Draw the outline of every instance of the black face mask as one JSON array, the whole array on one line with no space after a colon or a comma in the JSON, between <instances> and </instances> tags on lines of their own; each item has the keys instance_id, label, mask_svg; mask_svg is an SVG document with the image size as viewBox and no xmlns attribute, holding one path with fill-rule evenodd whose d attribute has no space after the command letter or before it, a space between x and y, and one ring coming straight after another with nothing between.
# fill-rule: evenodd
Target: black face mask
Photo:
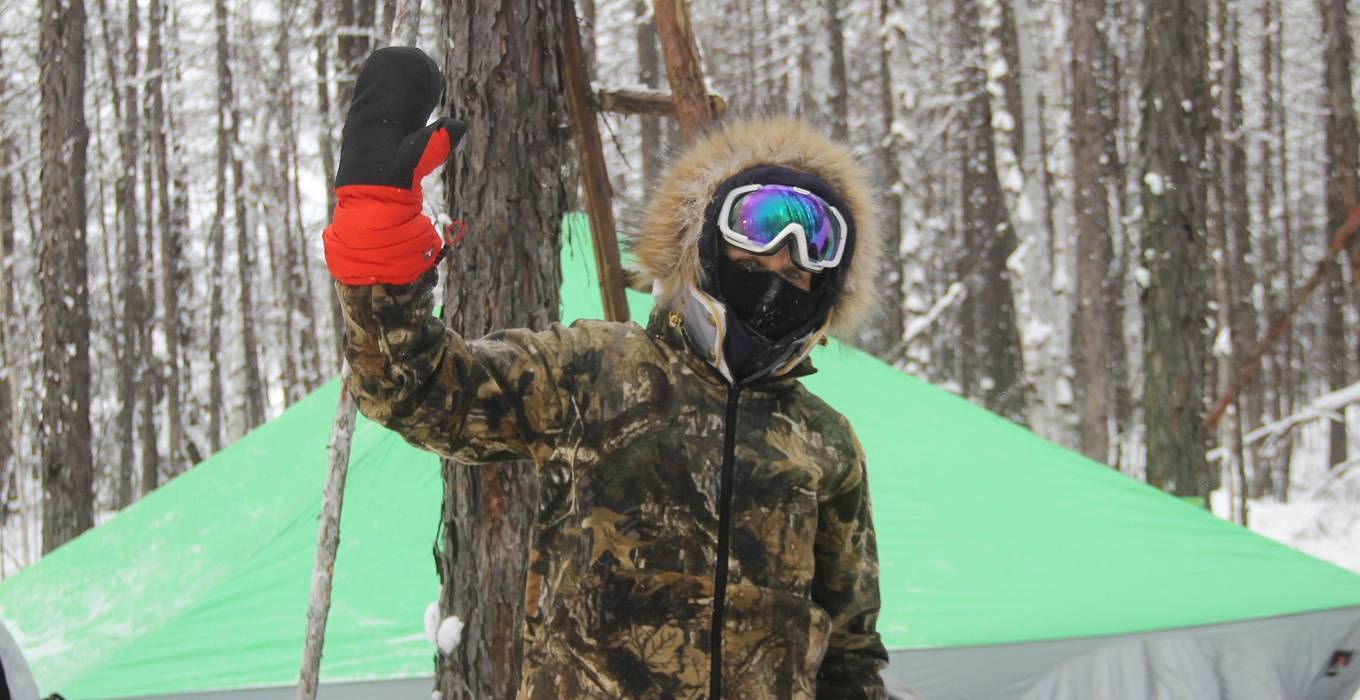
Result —
<instances>
[{"instance_id":1,"label":"black face mask","mask_svg":"<svg viewBox=\"0 0 1360 700\"><path fill-rule=\"evenodd\" d=\"M751 268L749 263L739 263L720 253L718 269L719 282L725 302L735 316L768 341L777 342L808 324L819 307L821 285L814 284L812 291L804 291L775 273L762 267Z\"/></svg>"}]
</instances>

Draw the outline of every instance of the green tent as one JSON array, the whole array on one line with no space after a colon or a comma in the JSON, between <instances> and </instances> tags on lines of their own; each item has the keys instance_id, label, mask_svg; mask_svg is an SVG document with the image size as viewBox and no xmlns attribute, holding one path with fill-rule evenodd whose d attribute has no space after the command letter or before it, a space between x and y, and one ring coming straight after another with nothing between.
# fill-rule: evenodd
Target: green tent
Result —
<instances>
[{"instance_id":1,"label":"green tent","mask_svg":"<svg viewBox=\"0 0 1360 700\"><path fill-rule=\"evenodd\" d=\"M1360 679L1346 652L1360 648L1360 577L1239 528L1078 455L857 351L833 343L813 355L820 372L806 380L809 387L850 418L867 450L881 564L881 634L893 657L885 676L893 688L912 688L923 698L1350 698ZM194 469L0 584L0 619L26 657L42 694L58 692L70 700L140 697L291 698L299 667L328 437L339 385L333 381ZM441 491L437 461L362 419L355 434L321 680L325 698L428 697L434 649L423 633L424 610L438 595L433 558ZM563 318L598 317L601 313L585 234L575 229L564 244ZM648 312L649 299L631 296L637 318Z\"/></svg>"}]
</instances>

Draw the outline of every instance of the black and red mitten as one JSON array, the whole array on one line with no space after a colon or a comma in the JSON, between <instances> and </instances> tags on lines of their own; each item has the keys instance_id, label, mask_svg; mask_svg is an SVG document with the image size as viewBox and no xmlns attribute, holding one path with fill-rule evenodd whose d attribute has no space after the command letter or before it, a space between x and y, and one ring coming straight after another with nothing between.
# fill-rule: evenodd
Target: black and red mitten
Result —
<instances>
[{"instance_id":1,"label":"black and red mitten","mask_svg":"<svg viewBox=\"0 0 1360 700\"><path fill-rule=\"evenodd\" d=\"M332 222L323 235L327 265L333 277L346 285L409 284L437 262L444 243L430 219L421 213L421 180L445 162L465 130L462 123L445 117L426 125L442 87L441 73L432 59L416 47L388 47L372 52L361 69L342 134L341 156L335 182L336 205Z\"/></svg>"}]
</instances>

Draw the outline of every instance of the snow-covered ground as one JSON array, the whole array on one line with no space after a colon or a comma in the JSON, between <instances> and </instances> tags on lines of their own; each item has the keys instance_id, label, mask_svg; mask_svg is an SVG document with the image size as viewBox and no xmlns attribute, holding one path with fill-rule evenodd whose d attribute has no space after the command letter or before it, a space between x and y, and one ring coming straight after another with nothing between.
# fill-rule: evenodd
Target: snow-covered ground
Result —
<instances>
[{"instance_id":1,"label":"snow-covered ground","mask_svg":"<svg viewBox=\"0 0 1360 700\"><path fill-rule=\"evenodd\" d=\"M1360 574L1360 465L1333 471L1326 466L1324 424L1318 423L1299 431L1302 443L1295 455L1289 501L1282 503L1274 498L1250 499L1248 503L1248 527L1255 532ZM1227 488L1221 488L1211 495L1212 511L1221 517L1230 518L1230 495Z\"/></svg>"}]
</instances>

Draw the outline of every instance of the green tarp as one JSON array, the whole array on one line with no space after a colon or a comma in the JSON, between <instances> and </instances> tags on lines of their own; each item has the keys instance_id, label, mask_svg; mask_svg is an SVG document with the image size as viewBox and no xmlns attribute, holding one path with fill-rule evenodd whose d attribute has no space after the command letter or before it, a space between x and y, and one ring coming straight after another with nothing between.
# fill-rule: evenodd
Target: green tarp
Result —
<instances>
[{"instance_id":1,"label":"green tarp","mask_svg":"<svg viewBox=\"0 0 1360 700\"><path fill-rule=\"evenodd\" d=\"M813 354L819 372L805 382L850 419L867 451L880 557L883 607L879 628L890 649L939 649L1163 630L1360 605L1360 577L1241 529L1082 457L857 351L834 343ZM0 584L0 619L16 637L44 694L58 691L71 700L288 685L297 679L330 427L339 386L333 381L196 468ZM423 613L438 591L432 554L442 490L435 458L409 447L393 434L361 419L355 434L322 675L323 683L421 677L431 674L433 648L423 637ZM586 236L579 230L569 234L563 251L563 319L601 316ZM644 319L650 300L629 292L636 319Z\"/></svg>"}]
</instances>

